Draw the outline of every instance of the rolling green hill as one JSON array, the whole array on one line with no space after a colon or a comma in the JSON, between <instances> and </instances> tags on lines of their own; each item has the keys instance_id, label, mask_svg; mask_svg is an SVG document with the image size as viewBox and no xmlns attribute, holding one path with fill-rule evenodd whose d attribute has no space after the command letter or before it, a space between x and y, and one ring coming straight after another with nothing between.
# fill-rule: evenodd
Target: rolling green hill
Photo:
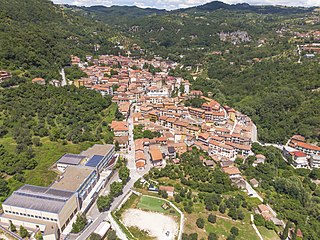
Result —
<instances>
[{"instance_id":1,"label":"rolling green hill","mask_svg":"<svg viewBox=\"0 0 320 240\"><path fill-rule=\"evenodd\" d=\"M28 75L48 78L57 77L58 72L57 69L65 65L69 62L69 57L72 53L83 57L86 54L97 54L109 52L115 46L108 40L112 37L118 35L112 29L104 24L100 24L86 18L78 16L72 12L58 6L47 0L30 0L26 1L14 0L0 0L0 44L1 48L0 55L0 69L27 71ZM94 45L98 43L101 47L99 52L94 52Z\"/></svg>"}]
</instances>

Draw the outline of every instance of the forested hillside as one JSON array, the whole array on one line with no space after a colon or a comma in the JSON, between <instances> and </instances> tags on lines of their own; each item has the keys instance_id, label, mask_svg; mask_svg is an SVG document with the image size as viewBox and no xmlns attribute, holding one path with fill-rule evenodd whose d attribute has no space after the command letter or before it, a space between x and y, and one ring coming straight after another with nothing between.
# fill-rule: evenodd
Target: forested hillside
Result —
<instances>
[{"instance_id":1,"label":"forested hillside","mask_svg":"<svg viewBox=\"0 0 320 240\"><path fill-rule=\"evenodd\" d=\"M213 92L217 98L249 115L258 126L260 140L267 142L284 142L291 136L298 133L315 140L320 141L320 94L318 90L320 83L319 77L320 73L318 63L305 63L299 64L283 59L265 61L243 69L238 66L231 65L221 60L215 60L210 63L208 73L209 78L200 78L193 82L193 87L208 92Z\"/></svg>"},{"instance_id":2,"label":"forested hillside","mask_svg":"<svg viewBox=\"0 0 320 240\"><path fill-rule=\"evenodd\" d=\"M145 8L143 9L138 7L132 6L114 6L108 7L100 6L84 7L80 7L68 6L77 10L82 10L91 17L94 18L96 17L107 23L112 25L116 25L132 21L133 20L146 16L155 15L159 15L167 13L167 11L166 10L162 10L149 8Z\"/></svg>"},{"instance_id":3,"label":"forested hillside","mask_svg":"<svg viewBox=\"0 0 320 240\"><path fill-rule=\"evenodd\" d=\"M115 46L108 40L112 37L116 36L116 32L104 24L100 24L74 14L70 11L66 11L58 6L47 0L30 0L26 1L14 0L0 0L0 44L1 48L0 55L0 69L6 69L21 72L27 71L27 75L48 78L46 79L58 78L58 69L63 66L69 63L69 58L71 54L82 56L86 54L96 54L109 52ZM99 52L94 52L94 45L99 43L100 47Z\"/></svg>"},{"instance_id":4,"label":"forested hillside","mask_svg":"<svg viewBox=\"0 0 320 240\"><path fill-rule=\"evenodd\" d=\"M47 169L63 154L70 151L74 152L78 152L89 146L93 143L103 141L111 143L113 135L106 125L114 118L115 108L111 101L111 97L104 98L97 92L88 90L84 88L79 89L73 86L68 86L59 88L49 85L45 86L41 86L37 84L25 83L16 88L6 89L0 90L0 159L0 185L3 184L5 191L0 191L0 202L2 197L6 197L9 190L15 190L16 186L23 182L31 183L39 185L43 185L50 184L54 178L55 174ZM9 186L1 177L2 175L9 180ZM28 171L37 168L37 171L30 175Z\"/></svg>"}]
</instances>

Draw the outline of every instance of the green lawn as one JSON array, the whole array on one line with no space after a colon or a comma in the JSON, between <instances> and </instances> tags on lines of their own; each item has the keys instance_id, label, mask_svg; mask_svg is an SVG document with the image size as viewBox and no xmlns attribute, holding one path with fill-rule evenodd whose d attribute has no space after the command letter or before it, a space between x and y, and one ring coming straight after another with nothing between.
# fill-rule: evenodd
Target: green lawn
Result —
<instances>
[{"instance_id":1,"label":"green lawn","mask_svg":"<svg viewBox=\"0 0 320 240\"><path fill-rule=\"evenodd\" d=\"M259 240L259 239L253 228L250 223L250 213L246 209L242 209L245 215L245 219L242 221L234 221L227 216L226 214L222 214L216 211L207 211L204 207L203 203L198 202L193 205L194 210L191 214L185 213L186 218L185 223L184 232L188 234L196 232L198 233L199 237L198 239L207 239L208 235L212 232L217 234L220 240L225 240L230 234L230 229L234 226L239 229L239 236L235 239L240 240ZM217 223L212 224L207 221L208 215L211 213L217 215ZM205 228L203 229L198 228L195 222L199 218L203 218L205 221ZM228 219L218 217L219 215Z\"/></svg>"},{"instance_id":2,"label":"green lawn","mask_svg":"<svg viewBox=\"0 0 320 240\"><path fill-rule=\"evenodd\" d=\"M279 237L274 230L270 230L266 228L261 226L257 226L258 229L264 240L277 240L281 239Z\"/></svg>"},{"instance_id":3,"label":"green lawn","mask_svg":"<svg viewBox=\"0 0 320 240\"><path fill-rule=\"evenodd\" d=\"M60 157L66 153L79 153L84 150L92 146L95 143L85 142L77 144L72 144L70 143L66 145L56 142L52 142L47 138L42 138L41 141L43 145L39 147L34 147L35 156L35 160L38 162L38 166L34 170L26 171L25 173L26 183L31 184L37 185L44 186L50 185L55 178L57 174L49 169L55 161L57 161Z\"/></svg>"},{"instance_id":4,"label":"green lawn","mask_svg":"<svg viewBox=\"0 0 320 240\"><path fill-rule=\"evenodd\" d=\"M5 136L7 137L0 138L0 144L2 144L7 151L11 152L15 152L16 147L17 145L14 139L11 137Z\"/></svg>"},{"instance_id":5,"label":"green lawn","mask_svg":"<svg viewBox=\"0 0 320 240\"><path fill-rule=\"evenodd\" d=\"M237 227L239 230L239 236L237 236L237 240L259 240L259 238L255 232L253 228L248 222L244 222L244 225L242 222L238 222L230 220L223 219L221 218L217 218L217 222L214 224L212 224L208 222L206 223L205 228L207 233L213 232L217 234L220 238L221 239L226 239L230 234L230 229L233 227Z\"/></svg>"},{"instance_id":6,"label":"green lawn","mask_svg":"<svg viewBox=\"0 0 320 240\"><path fill-rule=\"evenodd\" d=\"M158 212L163 213L167 213L168 211L169 210L164 210L161 206L165 203L167 203L163 200L157 199L146 196L142 196L137 206L140 209L150 211Z\"/></svg>"}]
</instances>

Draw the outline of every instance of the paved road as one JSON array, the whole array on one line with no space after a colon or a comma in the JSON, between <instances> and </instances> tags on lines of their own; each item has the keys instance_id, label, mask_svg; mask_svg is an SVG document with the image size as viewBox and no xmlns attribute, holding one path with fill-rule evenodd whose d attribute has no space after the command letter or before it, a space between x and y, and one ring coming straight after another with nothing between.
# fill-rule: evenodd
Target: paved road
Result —
<instances>
[{"instance_id":1,"label":"paved road","mask_svg":"<svg viewBox=\"0 0 320 240\"><path fill-rule=\"evenodd\" d=\"M249 196L258 198L261 202L263 202L263 198L257 193L247 181L245 181L246 185L246 189L248 192L248 194Z\"/></svg>"},{"instance_id":2,"label":"paved road","mask_svg":"<svg viewBox=\"0 0 320 240\"><path fill-rule=\"evenodd\" d=\"M61 87L62 86L66 86L67 85L67 81L64 68L62 68L60 74L62 77Z\"/></svg>"},{"instance_id":3,"label":"paved road","mask_svg":"<svg viewBox=\"0 0 320 240\"><path fill-rule=\"evenodd\" d=\"M260 240L264 240L262 236L254 223L254 217L252 213L250 216L252 224L252 226L254 229L256 233L260 239Z\"/></svg>"},{"instance_id":4,"label":"paved road","mask_svg":"<svg viewBox=\"0 0 320 240\"><path fill-rule=\"evenodd\" d=\"M258 137L257 128L255 124L253 122L252 129L252 137L251 135L252 142L258 142Z\"/></svg>"}]
</instances>

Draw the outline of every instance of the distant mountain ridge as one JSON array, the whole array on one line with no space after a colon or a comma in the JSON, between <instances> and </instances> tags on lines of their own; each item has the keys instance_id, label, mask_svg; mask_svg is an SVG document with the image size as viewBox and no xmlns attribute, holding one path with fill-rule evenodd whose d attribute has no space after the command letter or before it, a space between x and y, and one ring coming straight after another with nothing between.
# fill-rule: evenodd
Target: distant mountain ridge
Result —
<instances>
[{"instance_id":1,"label":"distant mountain ridge","mask_svg":"<svg viewBox=\"0 0 320 240\"><path fill-rule=\"evenodd\" d=\"M69 7L83 10L84 11L88 14L94 17L98 17L101 20L110 24L117 24L136 19L142 17L153 15L162 15L168 13L168 12L169 11L152 8L141 8L134 6L113 6L109 7L98 5L99 6L83 7L78 7L67 5L65 6Z\"/></svg>"},{"instance_id":2,"label":"distant mountain ridge","mask_svg":"<svg viewBox=\"0 0 320 240\"><path fill-rule=\"evenodd\" d=\"M196 12L211 12L219 10L242 11L246 11L263 14L292 14L308 12L314 11L315 7L289 7L283 6L261 5L251 5L247 3L229 4L219 1L213 1L205 4L193 7L179 9L170 11L162 9L152 8L142 8L135 6L119 6L115 5L110 7L103 6L101 5L88 7L84 7L68 6L81 9L90 14L93 14L98 17L102 20L109 23L120 23L128 20L151 15L161 15L173 13ZM108 15L104 17L102 15ZM114 16L117 19L113 19Z\"/></svg>"},{"instance_id":3,"label":"distant mountain ridge","mask_svg":"<svg viewBox=\"0 0 320 240\"><path fill-rule=\"evenodd\" d=\"M314 10L314 7L309 8L297 7L276 6L270 5L251 5L247 3L229 4L219 1L212 1L214 2L207 3L199 6L193 7L186 9L186 11L194 10L195 11L214 11L219 9L234 10L253 11L251 12L266 14L279 13L286 14L284 13L291 14L305 12L309 12Z\"/></svg>"}]
</instances>

